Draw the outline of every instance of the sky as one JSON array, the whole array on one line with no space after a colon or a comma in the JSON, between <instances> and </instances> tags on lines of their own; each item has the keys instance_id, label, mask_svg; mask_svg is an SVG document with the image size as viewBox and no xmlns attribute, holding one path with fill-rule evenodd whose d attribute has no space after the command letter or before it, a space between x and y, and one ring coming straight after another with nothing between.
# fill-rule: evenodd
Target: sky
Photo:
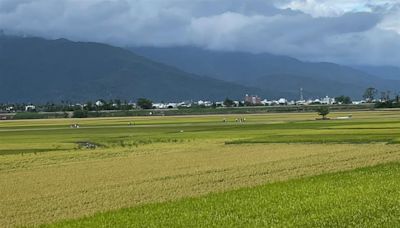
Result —
<instances>
[{"instance_id":1,"label":"sky","mask_svg":"<svg viewBox=\"0 0 400 228\"><path fill-rule=\"evenodd\" d=\"M101 42L123 47L134 46L195 46L215 50L242 51L256 53L268 52L273 54L286 55L309 61L327 61L350 65L400 65L400 0L197 0L0 0L0 28L7 34L38 36L51 39L66 38L75 41L88 41Z\"/></svg>"}]
</instances>

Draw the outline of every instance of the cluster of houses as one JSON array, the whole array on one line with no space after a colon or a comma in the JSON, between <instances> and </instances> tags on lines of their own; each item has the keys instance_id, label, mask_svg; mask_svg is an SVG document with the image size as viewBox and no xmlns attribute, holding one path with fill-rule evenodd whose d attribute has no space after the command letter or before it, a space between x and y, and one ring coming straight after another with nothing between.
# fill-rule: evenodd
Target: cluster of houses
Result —
<instances>
[{"instance_id":1,"label":"cluster of houses","mask_svg":"<svg viewBox=\"0 0 400 228\"><path fill-rule=\"evenodd\" d=\"M296 101L294 100L290 100L290 101L285 98L281 98L276 100L271 100L263 99L263 101L260 97L256 96L251 96L246 94L245 99L245 103L248 103L252 105L262 105L266 106L281 105L303 105L322 104L331 105L336 103L334 98L329 97L327 96L323 98L319 99L310 99L306 100L301 97L301 99Z\"/></svg>"},{"instance_id":2,"label":"cluster of houses","mask_svg":"<svg viewBox=\"0 0 400 228\"><path fill-rule=\"evenodd\" d=\"M25 105L24 108L25 112L35 111L36 110L36 106L34 105ZM6 107L3 111L9 113L15 112L16 111L14 106L10 106ZM2 111L1 108L0 111Z\"/></svg>"},{"instance_id":3,"label":"cluster of houses","mask_svg":"<svg viewBox=\"0 0 400 228\"><path fill-rule=\"evenodd\" d=\"M233 107L238 107L242 104L245 106L264 106L287 105L306 105L321 104L330 105L337 104L334 98L327 96L323 98L311 99L289 100L285 98L275 99L277 100L271 100L263 99L256 95L250 95L246 94L243 101L239 101L235 100L233 102ZM218 102L206 101L201 100L199 101L193 101L195 102L190 101L177 103L154 103L152 108L159 109L170 109L174 108L187 107L187 108L195 106L211 107L213 106L220 107L224 107L226 106L224 101L216 101ZM365 103L365 101L353 101L352 104L360 104Z\"/></svg>"},{"instance_id":4,"label":"cluster of houses","mask_svg":"<svg viewBox=\"0 0 400 228\"><path fill-rule=\"evenodd\" d=\"M190 108L195 103L193 102L181 102L179 103L153 103L153 108L156 109L166 109L183 108ZM212 106L212 103L210 102L206 102L200 101L197 103L202 103L200 104L206 106L206 104L210 106Z\"/></svg>"},{"instance_id":5,"label":"cluster of houses","mask_svg":"<svg viewBox=\"0 0 400 228\"><path fill-rule=\"evenodd\" d=\"M275 100L271 100L263 99L256 95L250 95L246 94L243 101L234 100L232 107L238 107L242 105L245 106L263 106L286 105L301 105L324 104L329 105L336 104L335 99L327 96L323 98L319 99L307 99L309 100L301 99L296 101L292 100L287 100L286 98L282 98ZM156 103L152 103L153 109L169 109L184 108L199 107L197 106L206 107L225 107L226 105L224 101L215 101L217 102L202 100L197 101L170 102L166 103L164 102ZM103 105L102 101L96 101L95 104L97 106L101 106ZM127 105L130 105L135 108L137 107L136 103L131 102ZM360 101L358 102L353 102L353 104L360 104L365 102ZM83 107L86 105L82 104L77 104Z\"/></svg>"}]
</instances>

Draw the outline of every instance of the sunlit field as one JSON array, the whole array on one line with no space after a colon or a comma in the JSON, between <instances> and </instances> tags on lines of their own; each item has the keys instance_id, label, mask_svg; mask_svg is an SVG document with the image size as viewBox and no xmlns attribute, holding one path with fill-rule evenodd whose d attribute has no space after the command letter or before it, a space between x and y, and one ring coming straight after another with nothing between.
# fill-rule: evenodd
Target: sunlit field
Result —
<instances>
[{"instance_id":1,"label":"sunlit field","mask_svg":"<svg viewBox=\"0 0 400 228\"><path fill-rule=\"evenodd\" d=\"M252 226L310 226L363 225L389 226L399 224L400 187L399 170L400 152L400 111L343 112L330 114L327 121L315 120L318 116L314 113L291 113L255 115L233 115L80 119L0 121L0 227L41 225L94 227L109 226ZM352 119L335 120L338 117L348 117L351 113ZM76 123L80 128L71 128Z\"/></svg>"}]
</instances>

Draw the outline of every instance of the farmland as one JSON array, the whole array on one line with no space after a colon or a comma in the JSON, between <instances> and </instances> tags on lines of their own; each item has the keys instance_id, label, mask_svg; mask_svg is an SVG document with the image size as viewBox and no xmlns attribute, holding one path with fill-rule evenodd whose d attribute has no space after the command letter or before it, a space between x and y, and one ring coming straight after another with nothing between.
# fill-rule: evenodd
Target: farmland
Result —
<instances>
[{"instance_id":1,"label":"farmland","mask_svg":"<svg viewBox=\"0 0 400 228\"><path fill-rule=\"evenodd\" d=\"M352 112L352 119L338 120L333 118L350 115L343 112L332 113L330 121L317 121L315 113L281 113L277 114L188 116L37 120L0 121L0 226L28 226L46 224L57 226L183 226L189 226L192 220L199 226L266 225L288 226L293 225L316 226L345 224L352 225L362 217L365 224L388 225L399 224L399 196L400 126L400 114L398 110L385 111ZM78 124L80 128L70 128L74 124ZM241 124L235 119L246 119ZM387 192L384 198L379 192Z\"/></svg>"}]
</instances>

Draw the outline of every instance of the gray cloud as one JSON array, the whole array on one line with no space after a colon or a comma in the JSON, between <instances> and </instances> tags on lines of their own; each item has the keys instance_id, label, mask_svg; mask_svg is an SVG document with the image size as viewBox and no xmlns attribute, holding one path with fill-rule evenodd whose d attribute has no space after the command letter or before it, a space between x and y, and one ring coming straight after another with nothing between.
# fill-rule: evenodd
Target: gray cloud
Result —
<instances>
[{"instance_id":1,"label":"gray cloud","mask_svg":"<svg viewBox=\"0 0 400 228\"><path fill-rule=\"evenodd\" d=\"M399 4L392 0L383 1L377 5L370 1L356 0L345 1L309 0L276 1L270 0L116 0L0 0L0 27L9 33L26 34L51 38L66 38L78 41L89 41L104 42L121 46L139 46L143 45L162 46L191 45L220 50L235 50L255 52L268 52L288 55L307 60L320 61L331 61L350 64L375 64L396 65L400 60L400 25L397 18L400 14Z\"/></svg>"}]
</instances>

